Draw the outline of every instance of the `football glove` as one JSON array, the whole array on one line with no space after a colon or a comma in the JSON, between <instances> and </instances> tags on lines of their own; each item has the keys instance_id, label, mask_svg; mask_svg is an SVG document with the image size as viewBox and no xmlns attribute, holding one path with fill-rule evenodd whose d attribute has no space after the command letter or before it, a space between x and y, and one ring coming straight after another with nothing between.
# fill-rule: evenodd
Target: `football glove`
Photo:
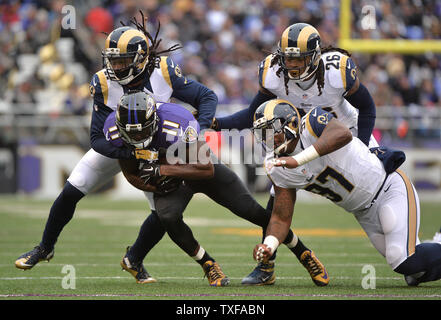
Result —
<instances>
[{"instance_id":1,"label":"football glove","mask_svg":"<svg viewBox=\"0 0 441 320\"><path fill-rule=\"evenodd\" d=\"M157 151L145 149L139 149L137 148L133 150L133 153L135 157L137 160L141 160L150 161L150 162L158 160L158 158L159 152Z\"/></svg>"},{"instance_id":2,"label":"football glove","mask_svg":"<svg viewBox=\"0 0 441 320\"><path fill-rule=\"evenodd\" d=\"M156 185L157 190L156 194L157 193L161 195L165 195L174 191L178 189L182 182L182 179L177 178L173 177L164 177L158 181Z\"/></svg>"},{"instance_id":3,"label":"football glove","mask_svg":"<svg viewBox=\"0 0 441 320\"><path fill-rule=\"evenodd\" d=\"M144 182L144 184L154 184L159 177L161 176L160 171L160 165L156 163L145 163L141 169L140 172L139 176Z\"/></svg>"}]
</instances>

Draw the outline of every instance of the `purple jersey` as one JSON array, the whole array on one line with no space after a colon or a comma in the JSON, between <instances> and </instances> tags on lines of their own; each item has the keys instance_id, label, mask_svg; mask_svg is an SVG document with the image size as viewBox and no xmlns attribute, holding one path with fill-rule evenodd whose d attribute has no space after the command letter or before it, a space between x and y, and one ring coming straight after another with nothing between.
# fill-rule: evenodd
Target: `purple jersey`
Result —
<instances>
[{"instance_id":1,"label":"purple jersey","mask_svg":"<svg viewBox=\"0 0 441 320\"><path fill-rule=\"evenodd\" d=\"M162 103L157 109L157 114L159 118L158 130L148 148L151 149L158 150L161 148L167 148L171 145L177 142L191 143L197 141L200 130L199 124L190 111L177 104L169 103ZM111 142L115 146L120 147L124 146L115 122L116 111L113 111L106 119L103 130L107 140Z\"/></svg>"}]
</instances>

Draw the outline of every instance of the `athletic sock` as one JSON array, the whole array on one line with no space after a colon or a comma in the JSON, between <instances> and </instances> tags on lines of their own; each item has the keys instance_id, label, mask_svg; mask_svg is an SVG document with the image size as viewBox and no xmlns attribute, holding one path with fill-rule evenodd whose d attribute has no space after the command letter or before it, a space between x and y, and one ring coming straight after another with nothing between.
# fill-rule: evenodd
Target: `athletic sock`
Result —
<instances>
[{"instance_id":1,"label":"athletic sock","mask_svg":"<svg viewBox=\"0 0 441 320\"><path fill-rule=\"evenodd\" d=\"M300 260L301 255L306 251L309 250L302 242L301 240L297 238L297 244L296 242L295 246L291 247L288 245L287 245L290 250L294 253L299 260Z\"/></svg>"},{"instance_id":2,"label":"athletic sock","mask_svg":"<svg viewBox=\"0 0 441 320\"><path fill-rule=\"evenodd\" d=\"M216 261L206 252L204 248L200 246L198 251L196 255L191 257L196 261L196 262L202 266L208 261L210 260L214 262Z\"/></svg>"},{"instance_id":3,"label":"athletic sock","mask_svg":"<svg viewBox=\"0 0 441 320\"><path fill-rule=\"evenodd\" d=\"M127 254L130 260L135 261L143 261L146 256L149 252L163 237L165 233L165 229L162 225L156 211L152 210L151 214L145 219L141 227L136 240L129 250Z\"/></svg>"},{"instance_id":4,"label":"athletic sock","mask_svg":"<svg viewBox=\"0 0 441 320\"><path fill-rule=\"evenodd\" d=\"M50 210L49 216L45 227L40 245L39 246L48 251L52 251L58 239L59 235L64 227L72 218L75 211L76 205L85 195L67 181L62 191L54 202Z\"/></svg>"}]
</instances>

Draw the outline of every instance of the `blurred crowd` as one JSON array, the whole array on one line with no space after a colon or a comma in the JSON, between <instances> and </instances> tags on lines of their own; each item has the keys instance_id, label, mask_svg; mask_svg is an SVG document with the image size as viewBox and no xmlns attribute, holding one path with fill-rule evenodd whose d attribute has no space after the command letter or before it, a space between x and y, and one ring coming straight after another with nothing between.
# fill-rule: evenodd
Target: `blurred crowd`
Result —
<instances>
[{"instance_id":1,"label":"blurred crowd","mask_svg":"<svg viewBox=\"0 0 441 320\"><path fill-rule=\"evenodd\" d=\"M338 0L307 1L303 0L125 0L78 0L74 1L58 0L49 1L38 0L8 1L0 3L0 113L5 103L14 103L15 112L45 112L53 114L87 114L91 110L88 86L91 76L102 67L101 53L107 33L134 17L140 20L139 9L148 15L148 28L153 34L161 22L160 37L165 49L178 42L184 48L172 54L174 61L180 64L185 74L203 83L215 91L221 105L228 104L230 108L218 108L218 113L228 113L243 107L249 103L258 90L257 69L260 61L269 53L274 51L282 31L291 24L298 22L306 22L315 26L322 36L323 46L338 46L340 4ZM428 52L421 55L380 54L370 55L354 53L353 58L359 68L360 79L368 87L378 107L385 106L407 107L415 105L431 108L440 106L441 88L441 63L440 54ZM441 0L394 0L390 1L366 0L352 0L352 37L373 39L390 38L441 40ZM365 5L375 8L376 29L364 30L361 22ZM61 28L62 22L74 24L74 29ZM73 10L75 16L70 21L66 17Z\"/></svg>"}]
</instances>

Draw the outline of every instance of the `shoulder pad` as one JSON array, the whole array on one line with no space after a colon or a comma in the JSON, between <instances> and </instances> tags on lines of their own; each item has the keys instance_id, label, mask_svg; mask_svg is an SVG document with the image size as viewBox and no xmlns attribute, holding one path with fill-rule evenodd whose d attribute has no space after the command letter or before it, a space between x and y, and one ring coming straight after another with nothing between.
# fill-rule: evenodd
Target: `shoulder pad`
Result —
<instances>
[{"instance_id":1,"label":"shoulder pad","mask_svg":"<svg viewBox=\"0 0 441 320\"><path fill-rule=\"evenodd\" d=\"M122 147L125 145L124 144L120 136L119 130L118 129L115 123L116 119L115 118L116 113L114 110L113 112L109 114L104 124L103 129L104 136L105 136L107 141L108 141L113 145L117 147Z\"/></svg>"},{"instance_id":2,"label":"shoulder pad","mask_svg":"<svg viewBox=\"0 0 441 320\"><path fill-rule=\"evenodd\" d=\"M307 113L302 119L302 131L306 129L313 137L318 138L322 133L329 121L333 118L332 114L325 111L318 106Z\"/></svg>"},{"instance_id":3,"label":"shoulder pad","mask_svg":"<svg viewBox=\"0 0 441 320\"><path fill-rule=\"evenodd\" d=\"M95 101L99 102L103 104L107 105L108 99L108 79L104 68L93 75L91 82L89 87L91 95Z\"/></svg>"},{"instance_id":4,"label":"shoulder pad","mask_svg":"<svg viewBox=\"0 0 441 320\"><path fill-rule=\"evenodd\" d=\"M260 86L267 89L270 89L274 87L274 81L275 73L274 68L270 67L272 59L273 59L274 55L270 54L272 55L269 55L260 63L258 73Z\"/></svg>"},{"instance_id":5,"label":"shoulder pad","mask_svg":"<svg viewBox=\"0 0 441 320\"><path fill-rule=\"evenodd\" d=\"M170 57L161 57L159 63L161 73L167 84L173 89L174 85L181 82L185 84L187 83L187 79L183 76L182 71L179 65L175 63L174 62Z\"/></svg>"},{"instance_id":6,"label":"shoulder pad","mask_svg":"<svg viewBox=\"0 0 441 320\"><path fill-rule=\"evenodd\" d=\"M336 89L341 89L344 94L351 89L355 82L357 78L357 68L355 64L351 58L339 52L329 52L329 54L326 54L323 58L325 69L326 76L330 86Z\"/></svg>"}]
</instances>

